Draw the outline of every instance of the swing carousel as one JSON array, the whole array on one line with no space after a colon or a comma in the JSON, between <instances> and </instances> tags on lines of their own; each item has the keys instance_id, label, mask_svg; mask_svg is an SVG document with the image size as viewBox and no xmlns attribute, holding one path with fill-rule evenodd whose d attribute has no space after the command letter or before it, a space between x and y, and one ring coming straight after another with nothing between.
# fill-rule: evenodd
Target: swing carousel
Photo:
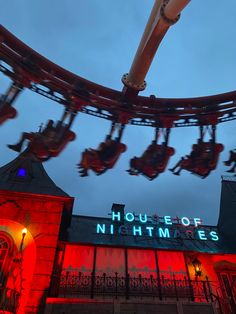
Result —
<instances>
[{"instance_id":1,"label":"swing carousel","mask_svg":"<svg viewBox=\"0 0 236 314\"><path fill-rule=\"evenodd\" d=\"M153 139L140 157L135 156L130 161L128 174L136 176L143 175L151 181L167 170L171 158L175 153L175 148L168 145L173 128L194 126L199 129L199 137L193 145L189 153L184 156L169 170L175 175L180 175L183 169L202 178L206 178L217 166L220 155L224 148L223 144L217 142L217 124L236 119L236 91L204 97L186 98L159 98L153 95L146 97L138 94L146 88L145 78L160 44L170 27L179 21L181 13L191 0L156 0L147 23L138 48L129 72L122 77L123 88L121 91L108 88L85 79L53 63L23 43L1 25L0 30L0 71L12 81L9 87L0 97L0 126L17 116L17 99L24 91L28 89L61 105L63 109L62 116L58 121L49 120L36 132L22 132L19 141L15 144L9 144L8 148L20 153L25 148L25 153L32 154L39 161L44 162L53 157L57 157L76 136L71 128L79 113L86 114L109 120L111 124L110 130L103 141L95 148L87 148L81 155L81 159L78 163L78 172L81 177L87 177L91 171L100 176L116 165L120 157L127 150L127 144L122 143L122 138L127 125L142 126L153 128ZM229 159L223 163L228 167L228 172L236 174L236 150L230 150Z\"/></svg>"}]
</instances>

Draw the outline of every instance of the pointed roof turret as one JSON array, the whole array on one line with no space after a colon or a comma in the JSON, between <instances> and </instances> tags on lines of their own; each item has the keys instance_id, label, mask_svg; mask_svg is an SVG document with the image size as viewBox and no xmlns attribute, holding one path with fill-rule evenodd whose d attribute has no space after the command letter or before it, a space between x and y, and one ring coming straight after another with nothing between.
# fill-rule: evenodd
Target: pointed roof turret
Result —
<instances>
[{"instance_id":1,"label":"pointed roof turret","mask_svg":"<svg viewBox=\"0 0 236 314\"><path fill-rule=\"evenodd\" d=\"M59 188L48 175L43 166L33 155L26 151L21 154L15 159L9 163L0 168L0 190L5 190L18 192L22 192L55 196L69 197L69 195Z\"/></svg>"}]
</instances>

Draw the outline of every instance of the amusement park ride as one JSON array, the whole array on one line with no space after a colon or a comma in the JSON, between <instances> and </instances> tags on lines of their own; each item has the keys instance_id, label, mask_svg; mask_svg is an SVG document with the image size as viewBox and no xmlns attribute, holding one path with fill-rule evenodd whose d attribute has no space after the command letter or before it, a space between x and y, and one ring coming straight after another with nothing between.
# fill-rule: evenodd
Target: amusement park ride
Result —
<instances>
[{"instance_id":1,"label":"amusement park ride","mask_svg":"<svg viewBox=\"0 0 236 314\"><path fill-rule=\"evenodd\" d=\"M146 87L145 78L157 50L169 27L179 20L181 12L191 0L156 0L145 29L129 73L124 75L122 79L124 86L122 91L114 90L89 81L66 70L48 60L23 43L2 26L0 26L0 71L11 79L11 84L7 91L0 97L0 125L16 117L17 111L13 105L21 93L27 88L62 105L64 109L62 117L59 121L49 120L46 125L37 132L29 133L23 133L18 143L14 145L8 145L10 149L20 152L25 141L29 142L25 153L33 154L37 160L42 162L59 155L70 141L74 140L76 136L71 127L78 113L81 112L111 121L111 129L104 141L95 149L86 149L82 154L82 158L78 165L80 176L87 176L90 169L98 175L114 167L122 153L126 151L126 145L121 142L124 131L127 124L153 127L155 131L153 140L141 156L130 159L130 168L127 172L131 175L137 175L141 174L152 180L166 170L170 157L175 154L175 149L169 146L169 138L173 127L180 127L195 126L199 128L200 134L196 144L192 144L192 151L178 162L171 170L176 176L184 169L203 178L207 177L217 166L220 154L223 150L224 146L216 141L216 130L217 124L236 119L236 91L205 97L178 99L158 98L154 96L146 97L137 95ZM228 172L236 173L236 150L232 150L230 154L229 160L225 161L225 165L231 167Z\"/></svg>"}]
</instances>

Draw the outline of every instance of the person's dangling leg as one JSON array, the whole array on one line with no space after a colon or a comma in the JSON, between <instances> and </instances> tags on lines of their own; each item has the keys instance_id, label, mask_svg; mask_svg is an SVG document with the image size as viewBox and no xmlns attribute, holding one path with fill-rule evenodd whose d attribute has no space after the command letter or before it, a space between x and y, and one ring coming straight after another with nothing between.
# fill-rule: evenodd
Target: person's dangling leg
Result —
<instances>
[{"instance_id":1,"label":"person's dangling leg","mask_svg":"<svg viewBox=\"0 0 236 314\"><path fill-rule=\"evenodd\" d=\"M178 161L176 165L172 168L169 168L169 171L174 172L179 166L180 168L183 158L183 156L180 161Z\"/></svg>"},{"instance_id":2,"label":"person's dangling leg","mask_svg":"<svg viewBox=\"0 0 236 314\"><path fill-rule=\"evenodd\" d=\"M182 169L181 165L178 170L175 172L173 172L173 174L179 176L182 170Z\"/></svg>"},{"instance_id":3,"label":"person's dangling leg","mask_svg":"<svg viewBox=\"0 0 236 314\"><path fill-rule=\"evenodd\" d=\"M230 150L230 155L228 160L226 161L224 161L224 163L226 166L230 166L232 162L234 152L232 151L234 150Z\"/></svg>"},{"instance_id":4,"label":"person's dangling leg","mask_svg":"<svg viewBox=\"0 0 236 314\"><path fill-rule=\"evenodd\" d=\"M231 169L227 170L227 172L232 173L234 173L236 169L236 162L234 162L234 164Z\"/></svg>"},{"instance_id":5,"label":"person's dangling leg","mask_svg":"<svg viewBox=\"0 0 236 314\"><path fill-rule=\"evenodd\" d=\"M22 148L23 144L26 139L30 139L31 138L29 133L23 132L21 137L18 143L14 144L8 144L7 146L11 149L17 152L20 152Z\"/></svg>"}]
</instances>

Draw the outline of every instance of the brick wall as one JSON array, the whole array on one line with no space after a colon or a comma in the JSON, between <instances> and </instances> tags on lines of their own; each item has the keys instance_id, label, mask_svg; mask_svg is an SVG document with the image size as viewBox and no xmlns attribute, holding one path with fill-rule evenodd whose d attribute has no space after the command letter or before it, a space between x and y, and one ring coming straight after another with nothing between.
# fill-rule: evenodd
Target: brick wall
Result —
<instances>
[{"instance_id":1,"label":"brick wall","mask_svg":"<svg viewBox=\"0 0 236 314\"><path fill-rule=\"evenodd\" d=\"M78 313L83 314L148 314L194 314L215 314L217 313L212 304L187 302L159 302L152 300L147 301L145 300L123 301L125 300L102 300L80 299L68 299L52 298L48 298L46 307L45 314L74 314Z\"/></svg>"},{"instance_id":2,"label":"brick wall","mask_svg":"<svg viewBox=\"0 0 236 314\"><path fill-rule=\"evenodd\" d=\"M14 192L0 191L0 204L1 218L6 220L10 226L11 221L17 222L19 225L27 228L28 232L25 238L24 247L24 251L26 251L28 244L27 240L31 237L36 249L36 257L35 261L31 261L35 263L30 285L29 287L24 287L24 291L28 289L27 305L24 309L21 305L19 313L43 313L44 309L44 305L49 287L50 283L56 249L58 241L58 235L60 227L61 219L64 203L64 198L60 197L48 196ZM16 232L18 235L18 243L20 240L21 234L21 230L9 231L12 237L16 239ZM25 265L31 263L29 253L28 256L28 261L25 261ZM25 277L27 273L27 268L24 271ZM16 243L19 249L19 244Z\"/></svg>"}]
</instances>

